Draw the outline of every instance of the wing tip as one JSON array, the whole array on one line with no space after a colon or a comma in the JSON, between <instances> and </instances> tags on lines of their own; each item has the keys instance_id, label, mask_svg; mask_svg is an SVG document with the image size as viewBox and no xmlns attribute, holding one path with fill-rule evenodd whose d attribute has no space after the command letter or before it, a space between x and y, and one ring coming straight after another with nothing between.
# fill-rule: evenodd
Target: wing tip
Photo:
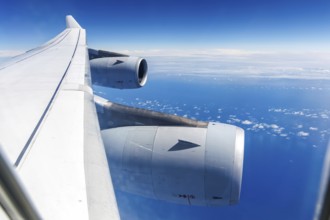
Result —
<instances>
[{"instance_id":1,"label":"wing tip","mask_svg":"<svg viewBox=\"0 0 330 220\"><path fill-rule=\"evenodd\" d=\"M67 28L81 28L81 27L77 21L72 17L74 16L68 15L66 17L66 24Z\"/></svg>"}]
</instances>

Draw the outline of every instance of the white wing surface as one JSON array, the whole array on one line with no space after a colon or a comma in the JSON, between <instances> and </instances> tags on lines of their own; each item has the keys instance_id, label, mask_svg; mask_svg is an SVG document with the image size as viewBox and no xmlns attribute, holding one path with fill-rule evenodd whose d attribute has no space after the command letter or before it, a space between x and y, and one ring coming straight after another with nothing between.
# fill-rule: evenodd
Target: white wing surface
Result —
<instances>
[{"instance_id":1,"label":"white wing surface","mask_svg":"<svg viewBox=\"0 0 330 220\"><path fill-rule=\"evenodd\" d=\"M117 219L119 216L111 179L102 141L91 87L89 60L86 42L86 32L71 16L67 16L67 29L45 44L24 54L14 58L0 68L0 142L10 161L15 166L19 176L38 211L43 219Z\"/></svg>"}]
</instances>

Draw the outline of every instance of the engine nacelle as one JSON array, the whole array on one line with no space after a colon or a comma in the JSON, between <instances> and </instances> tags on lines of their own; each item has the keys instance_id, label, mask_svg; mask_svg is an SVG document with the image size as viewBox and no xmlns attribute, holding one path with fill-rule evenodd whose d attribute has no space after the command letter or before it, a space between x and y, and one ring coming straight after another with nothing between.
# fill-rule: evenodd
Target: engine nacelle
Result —
<instances>
[{"instance_id":1,"label":"engine nacelle","mask_svg":"<svg viewBox=\"0 0 330 220\"><path fill-rule=\"evenodd\" d=\"M92 79L92 83L96 85L107 87L123 89L127 89L138 88L144 86L146 82L147 78L147 63L145 59L137 57L104 57L90 60L90 64Z\"/></svg>"},{"instance_id":2,"label":"engine nacelle","mask_svg":"<svg viewBox=\"0 0 330 220\"><path fill-rule=\"evenodd\" d=\"M239 200L241 186L244 150L244 130L235 126L219 123L210 123L205 127L152 126L132 126L108 129L101 131L106 150L112 178L114 185L121 190L153 198L182 204L207 206L230 205L236 204Z\"/></svg>"}]
</instances>

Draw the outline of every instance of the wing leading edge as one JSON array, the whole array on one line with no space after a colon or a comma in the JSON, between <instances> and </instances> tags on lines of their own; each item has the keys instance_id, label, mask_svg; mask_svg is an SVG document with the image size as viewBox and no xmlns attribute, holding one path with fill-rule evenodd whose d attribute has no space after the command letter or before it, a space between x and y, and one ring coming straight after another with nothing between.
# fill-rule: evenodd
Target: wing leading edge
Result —
<instances>
[{"instance_id":1,"label":"wing leading edge","mask_svg":"<svg viewBox=\"0 0 330 220\"><path fill-rule=\"evenodd\" d=\"M98 124L90 81L90 71L85 30L70 16L66 16L67 29L46 44L13 59L0 68L0 131L0 140L11 162L16 165L18 173L43 219L115 219L119 218L118 210Z\"/></svg>"}]
</instances>

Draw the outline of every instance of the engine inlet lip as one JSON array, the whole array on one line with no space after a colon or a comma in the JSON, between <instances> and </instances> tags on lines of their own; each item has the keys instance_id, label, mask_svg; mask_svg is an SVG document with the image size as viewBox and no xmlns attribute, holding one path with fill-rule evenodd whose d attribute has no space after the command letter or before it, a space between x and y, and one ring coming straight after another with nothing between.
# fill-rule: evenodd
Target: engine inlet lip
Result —
<instances>
[{"instance_id":1,"label":"engine inlet lip","mask_svg":"<svg viewBox=\"0 0 330 220\"><path fill-rule=\"evenodd\" d=\"M144 86L147 80L147 76L148 66L146 60L142 58L138 63L136 73L137 71L137 77L139 86Z\"/></svg>"},{"instance_id":2,"label":"engine inlet lip","mask_svg":"<svg viewBox=\"0 0 330 220\"><path fill-rule=\"evenodd\" d=\"M236 126L235 150L234 163L233 172L232 176L233 176L232 184L231 188L232 188L231 192L230 205L232 205L237 204L240 198L240 194L242 181L243 168L244 152L244 134L245 134L244 130Z\"/></svg>"}]
</instances>

